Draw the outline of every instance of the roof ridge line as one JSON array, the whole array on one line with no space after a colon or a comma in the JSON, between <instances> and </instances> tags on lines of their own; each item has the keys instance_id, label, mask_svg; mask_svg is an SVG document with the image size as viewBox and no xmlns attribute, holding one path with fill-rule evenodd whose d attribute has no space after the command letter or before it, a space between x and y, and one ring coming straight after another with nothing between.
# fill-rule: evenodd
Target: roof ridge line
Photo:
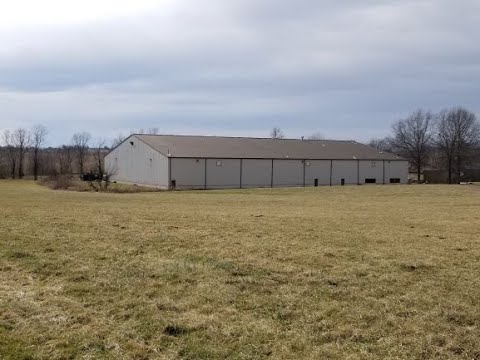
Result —
<instances>
[{"instance_id":1,"label":"roof ridge line","mask_svg":"<svg viewBox=\"0 0 480 360\"><path fill-rule=\"evenodd\" d=\"M353 142L361 144L361 143L355 140L335 139L312 139L290 138L276 139L269 137L259 137L237 136L233 136L211 135L204 135L172 134L146 134L134 133L129 136L136 136L165 137L167 136L172 137L195 137L216 138L239 139L251 139L260 140L293 141L305 141L303 142L311 141L309 142L317 141L322 142L320 141L341 142Z\"/></svg>"}]
</instances>

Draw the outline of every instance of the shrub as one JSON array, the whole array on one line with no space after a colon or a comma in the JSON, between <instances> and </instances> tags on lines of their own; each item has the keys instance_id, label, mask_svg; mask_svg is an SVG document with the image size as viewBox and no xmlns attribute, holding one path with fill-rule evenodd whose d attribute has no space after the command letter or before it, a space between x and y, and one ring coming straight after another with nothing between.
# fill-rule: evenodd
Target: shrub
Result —
<instances>
[{"instance_id":1,"label":"shrub","mask_svg":"<svg viewBox=\"0 0 480 360\"><path fill-rule=\"evenodd\" d=\"M71 177L70 176L62 175L52 175L54 176L50 176L45 179L41 180L41 184L46 186L54 190L66 190L70 188L72 186L73 182Z\"/></svg>"}]
</instances>

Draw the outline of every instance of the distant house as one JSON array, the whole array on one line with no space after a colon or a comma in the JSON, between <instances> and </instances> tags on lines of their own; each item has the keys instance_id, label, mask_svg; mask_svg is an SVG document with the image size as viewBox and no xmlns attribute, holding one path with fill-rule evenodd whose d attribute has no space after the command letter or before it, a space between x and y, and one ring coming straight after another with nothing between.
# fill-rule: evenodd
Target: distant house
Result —
<instances>
[{"instance_id":1,"label":"distant house","mask_svg":"<svg viewBox=\"0 0 480 360\"><path fill-rule=\"evenodd\" d=\"M278 139L202 136L148 135L132 135L106 155L105 166L113 175L113 181L169 189L177 188L204 189L320 186L344 185L408 183L408 161L393 155L354 141Z\"/></svg>"}]
</instances>

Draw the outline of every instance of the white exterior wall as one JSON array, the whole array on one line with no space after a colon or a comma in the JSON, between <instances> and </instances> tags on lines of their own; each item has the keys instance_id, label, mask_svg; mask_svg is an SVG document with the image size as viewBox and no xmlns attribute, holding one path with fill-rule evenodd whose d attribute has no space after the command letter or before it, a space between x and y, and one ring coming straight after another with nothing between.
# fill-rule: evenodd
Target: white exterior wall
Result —
<instances>
[{"instance_id":1,"label":"white exterior wall","mask_svg":"<svg viewBox=\"0 0 480 360\"><path fill-rule=\"evenodd\" d=\"M314 186L315 182L315 179L319 179L318 180L319 185L330 185L330 176L331 160L306 160L305 173L305 186Z\"/></svg>"},{"instance_id":2,"label":"white exterior wall","mask_svg":"<svg viewBox=\"0 0 480 360\"><path fill-rule=\"evenodd\" d=\"M207 159L207 189L224 188L240 188L240 159ZM218 162L221 165L217 165Z\"/></svg>"},{"instance_id":3,"label":"white exterior wall","mask_svg":"<svg viewBox=\"0 0 480 360\"><path fill-rule=\"evenodd\" d=\"M242 164L242 188L246 188L253 187L253 188L270 187L271 185L272 160L254 159L243 159Z\"/></svg>"},{"instance_id":4,"label":"white exterior wall","mask_svg":"<svg viewBox=\"0 0 480 360\"><path fill-rule=\"evenodd\" d=\"M353 184L357 184L358 173L357 162L356 160L334 160L332 164L332 185L341 185L341 179L345 179L345 185Z\"/></svg>"},{"instance_id":5,"label":"white exterior wall","mask_svg":"<svg viewBox=\"0 0 480 360\"><path fill-rule=\"evenodd\" d=\"M273 165L273 186L276 187L301 186L303 186L303 160L274 160Z\"/></svg>"},{"instance_id":6,"label":"white exterior wall","mask_svg":"<svg viewBox=\"0 0 480 360\"><path fill-rule=\"evenodd\" d=\"M134 136L131 136L105 157L105 170L113 172L112 181L162 188L168 188L168 158L156 151Z\"/></svg>"},{"instance_id":7,"label":"white exterior wall","mask_svg":"<svg viewBox=\"0 0 480 360\"><path fill-rule=\"evenodd\" d=\"M385 182L388 184L391 178L400 178L401 183L404 184L408 183L408 161L385 161Z\"/></svg>"},{"instance_id":8,"label":"white exterior wall","mask_svg":"<svg viewBox=\"0 0 480 360\"><path fill-rule=\"evenodd\" d=\"M205 159L179 158L171 158L171 180L176 182L176 188L201 189L205 188Z\"/></svg>"},{"instance_id":9,"label":"white exterior wall","mask_svg":"<svg viewBox=\"0 0 480 360\"><path fill-rule=\"evenodd\" d=\"M376 179L376 184L383 184L383 161L371 161L363 160L359 162L359 174L360 178L359 180L359 184L365 184L365 179L370 178Z\"/></svg>"}]
</instances>

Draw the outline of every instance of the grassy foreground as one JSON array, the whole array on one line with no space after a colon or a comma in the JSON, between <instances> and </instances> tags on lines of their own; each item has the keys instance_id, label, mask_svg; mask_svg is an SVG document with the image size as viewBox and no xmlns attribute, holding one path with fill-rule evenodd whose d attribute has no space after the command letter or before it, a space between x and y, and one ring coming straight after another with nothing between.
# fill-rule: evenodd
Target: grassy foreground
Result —
<instances>
[{"instance_id":1,"label":"grassy foreground","mask_svg":"<svg viewBox=\"0 0 480 360\"><path fill-rule=\"evenodd\" d=\"M121 194L80 193L49 190L32 182L0 181L0 359L397 359L480 359L480 186L374 186L297 189Z\"/></svg>"}]
</instances>

